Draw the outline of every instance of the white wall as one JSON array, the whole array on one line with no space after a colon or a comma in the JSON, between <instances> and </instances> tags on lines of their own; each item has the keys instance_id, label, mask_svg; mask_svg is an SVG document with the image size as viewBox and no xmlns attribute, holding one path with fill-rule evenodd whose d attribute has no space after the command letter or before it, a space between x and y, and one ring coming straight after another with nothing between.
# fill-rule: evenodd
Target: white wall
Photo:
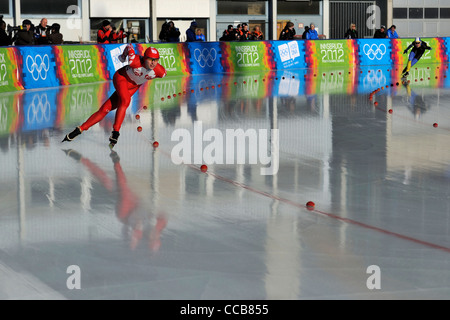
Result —
<instances>
[{"instance_id":1,"label":"white wall","mask_svg":"<svg viewBox=\"0 0 450 320\"><path fill-rule=\"evenodd\" d=\"M134 0L130 1L118 0L90 0L90 17L96 17L103 18L101 17L114 18L149 18L150 14L150 0Z\"/></svg>"},{"instance_id":2,"label":"white wall","mask_svg":"<svg viewBox=\"0 0 450 320\"><path fill-rule=\"evenodd\" d=\"M156 0L156 15L159 19L160 17L167 18L209 18L210 14L210 4L209 0Z\"/></svg>"}]
</instances>

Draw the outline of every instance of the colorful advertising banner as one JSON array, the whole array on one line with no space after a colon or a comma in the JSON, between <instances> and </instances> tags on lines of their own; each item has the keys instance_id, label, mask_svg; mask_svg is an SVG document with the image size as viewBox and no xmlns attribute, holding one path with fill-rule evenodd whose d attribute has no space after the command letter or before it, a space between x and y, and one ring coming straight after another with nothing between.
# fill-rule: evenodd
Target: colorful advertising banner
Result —
<instances>
[{"instance_id":1,"label":"colorful advertising banner","mask_svg":"<svg viewBox=\"0 0 450 320\"><path fill-rule=\"evenodd\" d=\"M223 55L222 56L222 64L224 67L225 72L265 71L274 69L274 63L272 45L270 42L258 41L250 42L221 42Z\"/></svg>"},{"instance_id":2,"label":"colorful advertising banner","mask_svg":"<svg viewBox=\"0 0 450 320\"><path fill-rule=\"evenodd\" d=\"M357 53L357 41L350 39L348 40L332 40L310 41L306 41L306 61L309 68L325 67L330 66L341 66L356 65Z\"/></svg>"},{"instance_id":3,"label":"colorful advertising banner","mask_svg":"<svg viewBox=\"0 0 450 320\"><path fill-rule=\"evenodd\" d=\"M392 65L391 53L392 53L391 41L388 39L357 39L358 49L359 47L358 53L359 65L363 66L386 65Z\"/></svg>"},{"instance_id":4,"label":"colorful advertising banner","mask_svg":"<svg viewBox=\"0 0 450 320\"><path fill-rule=\"evenodd\" d=\"M112 79L107 71L108 69L103 47L99 45L65 45L63 46L55 46L55 54L58 77L62 85L93 82L104 81Z\"/></svg>"},{"instance_id":5,"label":"colorful advertising banner","mask_svg":"<svg viewBox=\"0 0 450 320\"><path fill-rule=\"evenodd\" d=\"M53 87L60 86L60 83L56 75L56 67L54 53L51 46L37 46L35 47L21 46L17 48L20 54L19 65L22 72L22 79L25 89L36 88Z\"/></svg>"},{"instance_id":6,"label":"colorful advertising banner","mask_svg":"<svg viewBox=\"0 0 450 320\"><path fill-rule=\"evenodd\" d=\"M186 58L187 61L192 74L222 73L224 72L224 69L220 62L221 61L222 53L218 42L190 42L186 44L188 48Z\"/></svg>"},{"instance_id":7,"label":"colorful advertising banner","mask_svg":"<svg viewBox=\"0 0 450 320\"><path fill-rule=\"evenodd\" d=\"M428 46L432 48L432 50L425 50L425 52L417 64L431 64L448 62L448 57L446 53L446 49L445 40L442 38L420 38L426 42ZM395 64L405 66L408 61L409 54L410 54L412 49L411 47L405 55L404 52L415 40L415 38L406 38L402 39L392 39L392 56Z\"/></svg>"},{"instance_id":8,"label":"colorful advertising banner","mask_svg":"<svg viewBox=\"0 0 450 320\"><path fill-rule=\"evenodd\" d=\"M124 43L126 44L113 44L103 45L102 44L104 57L106 61L106 65L108 73L110 76L110 80L112 80L112 78L115 72L122 67L128 65L129 63L127 59L124 63L119 60L119 56L121 55L128 44Z\"/></svg>"},{"instance_id":9,"label":"colorful advertising banner","mask_svg":"<svg viewBox=\"0 0 450 320\"><path fill-rule=\"evenodd\" d=\"M0 48L0 92L4 92L21 90L25 89L19 80L19 70L17 53L16 48Z\"/></svg>"},{"instance_id":10,"label":"colorful advertising banner","mask_svg":"<svg viewBox=\"0 0 450 320\"><path fill-rule=\"evenodd\" d=\"M296 40L292 41L271 41L272 49L274 52L274 59L276 66L276 70L295 69L303 68L307 67L305 56L305 41Z\"/></svg>"},{"instance_id":11,"label":"colorful advertising banner","mask_svg":"<svg viewBox=\"0 0 450 320\"><path fill-rule=\"evenodd\" d=\"M160 57L159 63L166 69L168 76L177 75L182 75L189 74L188 66L186 62L185 55L185 51L186 43L158 43L152 44L140 43L135 45L136 54L143 55L145 51L148 47L155 47L159 51Z\"/></svg>"}]
</instances>

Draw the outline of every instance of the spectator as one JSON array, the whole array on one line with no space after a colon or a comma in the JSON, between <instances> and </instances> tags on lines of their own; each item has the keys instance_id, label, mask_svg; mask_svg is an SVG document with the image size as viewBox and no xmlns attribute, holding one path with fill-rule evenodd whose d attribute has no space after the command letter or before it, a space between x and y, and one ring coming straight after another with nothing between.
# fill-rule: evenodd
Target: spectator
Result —
<instances>
[{"instance_id":1,"label":"spectator","mask_svg":"<svg viewBox=\"0 0 450 320\"><path fill-rule=\"evenodd\" d=\"M228 25L227 30L224 31L222 37L219 38L219 41L234 41L238 39L238 37L236 29L234 29L233 25Z\"/></svg>"},{"instance_id":2,"label":"spectator","mask_svg":"<svg viewBox=\"0 0 450 320\"><path fill-rule=\"evenodd\" d=\"M311 40L315 40L319 39L317 30L315 30L315 26L312 22L310 25L310 27L306 35L306 39Z\"/></svg>"},{"instance_id":3,"label":"spectator","mask_svg":"<svg viewBox=\"0 0 450 320\"><path fill-rule=\"evenodd\" d=\"M106 44L111 43L111 37L112 29L111 24L108 20L104 20L102 23L102 27L98 30L97 35L97 42L102 44Z\"/></svg>"},{"instance_id":4,"label":"spectator","mask_svg":"<svg viewBox=\"0 0 450 320\"><path fill-rule=\"evenodd\" d=\"M241 39L243 35L242 29L242 25L240 24L238 24L235 30L236 32L236 40L241 40Z\"/></svg>"},{"instance_id":5,"label":"spectator","mask_svg":"<svg viewBox=\"0 0 450 320\"><path fill-rule=\"evenodd\" d=\"M284 28L281 32L279 36L279 40L293 40L296 33L293 22L287 22Z\"/></svg>"},{"instance_id":6,"label":"spectator","mask_svg":"<svg viewBox=\"0 0 450 320\"><path fill-rule=\"evenodd\" d=\"M13 41L16 46L27 45L33 45L34 41L33 26L30 20L26 19L22 21L22 28L19 29L15 35L13 39Z\"/></svg>"},{"instance_id":7,"label":"spectator","mask_svg":"<svg viewBox=\"0 0 450 320\"><path fill-rule=\"evenodd\" d=\"M196 21L192 21L189 28L186 31L186 42L193 42L197 41L196 35L195 31L198 25Z\"/></svg>"},{"instance_id":8,"label":"spectator","mask_svg":"<svg viewBox=\"0 0 450 320\"><path fill-rule=\"evenodd\" d=\"M392 39L396 39L399 38L399 37L396 31L396 26L394 25L392 25L387 32L387 34L388 38Z\"/></svg>"},{"instance_id":9,"label":"spectator","mask_svg":"<svg viewBox=\"0 0 450 320\"><path fill-rule=\"evenodd\" d=\"M309 30L309 26L305 26L305 30L302 35L302 39L307 39L307 34Z\"/></svg>"},{"instance_id":10,"label":"spectator","mask_svg":"<svg viewBox=\"0 0 450 320\"><path fill-rule=\"evenodd\" d=\"M374 35L374 38L386 38L388 37L385 30L386 30L386 29L384 25L382 25L379 30L376 31Z\"/></svg>"},{"instance_id":11,"label":"spectator","mask_svg":"<svg viewBox=\"0 0 450 320\"><path fill-rule=\"evenodd\" d=\"M240 40L243 41L249 40L250 38L250 32L248 28L248 24L247 23L243 23L242 25L241 36Z\"/></svg>"},{"instance_id":12,"label":"spectator","mask_svg":"<svg viewBox=\"0 0 450 320\"><path fill-rule=\"evenodd\" d=\"M117 29L114 25L112 28L111 37L110 43L123 43L123 39L128 37L129 36L125 33L123 28L120 28L118 32Z\"/></svg>"},{"instance_id":13,"label":"spectator","mask_svg":"<svg viewBox=\"0 0 450 320\"><path fill-rule=\"evenodd\" d=\"M159 34L159 37L160 41L167 42L169 26L168 21L164 22L161 28L161 30Z\"/></svg>"},{"instance_id":14,"label":"spectator","mask_svg":"<svg viewBox=\"0 0 450 320\"><path fill-rule=\"evenodd\" d=\"M44 45L49 43L48 38L47 38L49 34L50 30L50 28L48 25L48 21L46 18L42 18L39 25L35 28L34 32L35 40L35 44L40 45Z\"/></svg>"},{"instance_id":15,"label":"spectator","mask_svg":"<svg viewBox=\"0 0 450 320\"><path fill-rule=\"evenodd\" d=\"M60 26L58 23L54 23L50 28L50 33L47 38L50 44L62 44L63 42L63 36L60 32Z\"/></svg>"},{"instance_id":16,"label":"spectator","mask_svg":"<svg viewBox=\"0 0 450 320\"><path fill-rule=\"evenodd\" d=\"M358 33L356 29L356 25L353 23L352 23L347 31L344 36L345 39L358 39Z\"/></svg>"},{"instance_id":17,"label":"spectator","mask_svg":"<svg viewBox=\"0 0 450 320\"><path fill-rule=\"evenodd\" d=\"M180 36L181 34L178 28L176 28L173 21L169 21L168 23L167 38L166 42L180 42Z\"/></svg>"},{"instance_id":18,"label":"spectator","mask_svg":"<svg viewBox=\"0 0 450 320\"><path fill-rule=\"evenodd\" d=\"M8 35L6 31L6 23L4 20L0 20L0 46L7 46L12 45L11 34Z\"/></svg>"},{"instance_id":19,"label":"spectator","mask_svg":"<svg viewBox=\"0 0 450 320\"><path fill-rule=\"evenodd\" d=\"M202 32L202 31L199 27L196 31L196 40L199 41L206 41L205 36Z\"/></svg>"},{"instance_id":20,"label":"spectator","mask_svg":"<svg viewBox=\"0 0 450 320\"><path fill-rule=\"evenodd\" d=\"M262 32L261 33L260 26L255 26L251 35L251 40L264 40L264 35Z\"/></svg>"}]
</instances>

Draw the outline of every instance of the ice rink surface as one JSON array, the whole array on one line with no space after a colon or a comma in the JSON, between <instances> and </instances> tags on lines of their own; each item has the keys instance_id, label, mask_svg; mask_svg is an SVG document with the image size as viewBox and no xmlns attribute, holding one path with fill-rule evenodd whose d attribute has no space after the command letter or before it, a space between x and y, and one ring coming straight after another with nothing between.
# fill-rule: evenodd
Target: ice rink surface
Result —
<instances>
[{"instance_id":1,"label":"ice rink surface","mask_svg":"<svg viewBox=\"0 0 450 320\"><path fill-rule=\"evenodd\" d=\"M155 80L134 97L113 153L108 146L114 113L71 142L61 142L64 136L94 112L114 90L109 82L0 94L0 157L1 161L0 210L0 299L102 299L189 300L450 299L450 85L447 66L422 65L412 71L409 84L400 82L401 65L397 70L387 68L301 70L267 73L171 77ZM231 153L226 131L241 129L249 133L246 149ZM265 175L261 154L251 164L251 154L264 149L274 156L271 163L278 171ZM175 155L180 146L179 132L190 138L191 152L177 153L193 162L178 164ZM208 172L199 171L208 154L220 163L208 163ZM315 202L315 208L306 208L307 201ZM278 142L269 135L278 132ZM247 154L242 164L242 152Z\"/></svg>"}]
</instances>

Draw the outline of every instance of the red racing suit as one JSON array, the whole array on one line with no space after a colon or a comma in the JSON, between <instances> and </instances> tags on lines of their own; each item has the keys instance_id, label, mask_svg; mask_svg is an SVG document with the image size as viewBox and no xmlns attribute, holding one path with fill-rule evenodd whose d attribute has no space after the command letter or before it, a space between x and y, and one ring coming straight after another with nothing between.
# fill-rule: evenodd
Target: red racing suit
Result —
<instances>
[{"instance_id":1,"label":"red racing suit","mask_svg":"<svg viewBox=\"0 0 450 320\"><path fill-rule=\"evenodd\" d=\"M116 90L103 104L99 109L99 110L89 117L80 127L82 131L87 130L100 121L112 110L116 110L115 120L113 126L113 131L120 131L121 126L126 114L126 111L131 101L131 98L141 85L147 81L156 78L162 78L166 76L166 71L164 67L158 63L156 67L152 70L146 69L144 66L144 57L135 54L135 51L130 43L125 49L119 59L124 63L128 57L129 64L117 70L113 77L113 84Z\"/></svg>"}]
</instances>

